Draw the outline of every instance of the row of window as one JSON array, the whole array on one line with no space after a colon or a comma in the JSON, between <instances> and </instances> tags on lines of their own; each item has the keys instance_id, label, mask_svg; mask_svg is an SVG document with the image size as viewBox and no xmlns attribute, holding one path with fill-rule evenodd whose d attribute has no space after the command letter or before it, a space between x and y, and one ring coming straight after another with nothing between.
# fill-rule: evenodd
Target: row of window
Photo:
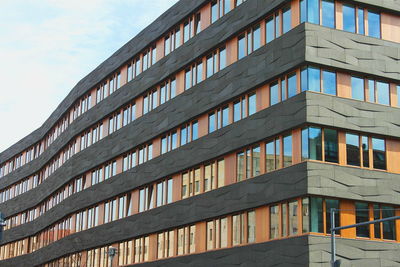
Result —
<instances>
[{"instance_id":1,"label":"row of window","mask_svg":"<svg viewBox=\"0 0 400 267\"><path fill-rule=\"evenodd\" d=\"M19 155L14 157L4 164L0 165L0 178L6 175L36 158L48 148L66 129L70 124L94 105L97 104L117 90L123 85L121 70L119 70L104 80L94 89L74 103L72 107L66 113L49 132L44 139L25 151ZM176 26L172 36L166 35L164 43L164 56L166 56L171 52L182 44L186 42L200 32L204 28L210 24L206 23L201 27L201 12L189 16L184 23ZM126 82L130 81L157 62L157 42L145 49L136 56L128 63L126 72ZM212 23L216 21L213 10L215 3L212 3L211 6L207 5L204 8L208 9L211 14ZM229 11L241 4L244 0L240 1L236 1L233 7L228 8ZM181 25L183 29L182 39L180 33ZM225 14L221 12L221 16ZM24 161L22 159L24 154ZM91 99L95 99L95 102Z\"/></svg>"},{"instance_id":2,"label":"row of window","mask_svg":"<svg viewBox=\"0 0 400 267\"><path fill-rule=\"evenodd\" d=\"M87 254L87 266L110 266L109 257L105 257L107 251L112 247L117 248L117 255L113 263L119 266L150 261L232 247L242 245L265 242L271 240L309 234L330 234L330 208L346 210L343 214L341 212L335 213L335 226L342 226L352 224L356 222L363 222L395 216L397 210L392 206L388 206L372 203L317 197L303 197L242 212L232 214L201 222L140 237L103 247L81 252L75 255ZM368 226L361 226L349 231L344 230L338 233L345 238L368 238L382 240L399 240L394 221L389 221ZM54 263L64 260L60 259L47 265L52 267ZM266 219L256 220L257 217Z\"/></svg>"},{"instance_id":3,"label":"row of window","mask_svg":"<svg viewBox=\"0 0 400 267\"><path fill-rule=\"evenodd\" d=\"M308 22L321 25L326 27L342 29L349 32L365 35L377 38L381 38L381 15L379 12L354 5L350 3L343 3L332 0L301 0L300 3L301 22ZM335 14L340 7L342 11L341 21Z\"/></svg>"}]
</instances>

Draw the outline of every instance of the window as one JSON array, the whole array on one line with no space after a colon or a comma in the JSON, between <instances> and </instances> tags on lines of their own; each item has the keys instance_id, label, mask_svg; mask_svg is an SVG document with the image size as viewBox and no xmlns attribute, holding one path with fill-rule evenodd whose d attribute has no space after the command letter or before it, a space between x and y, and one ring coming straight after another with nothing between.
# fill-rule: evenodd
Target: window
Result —
<instances>
[{"instance_id":1,"label":"window","mask_svg":"<svg viewBox=\"0 0 400 267\"><path fill-rule=\"evenodd\" d=\"M200 182L202 178L201 175L200 168L196 168L182 174L182 199L195 195L199 194L201 191Z\"/></svg>"},{"instance_id":2,"label":"window","mask_svg":"<svg viewBox=\"0 0 400 267\"><path fill-rule=\"evenodd\" d=\"M394 240L396 239L396 235L395 222L393 221L386 221L388 222L378 223L374 224L374 234L375 238L381 239ZM393 208L388 206L383 206L376 204L373 205L374 220L376 220L395 216L395 213Z\"/></svg>"},{"instance_id":3,"label":"window","mask_svg":"<svg viewBox=\"0 0 400 267\"><path fill-rule=\"evenodd\" d=\"M377 38L381 38L381 27L380 14L372 11L368 10L368 36L374 37Z\"/></svg>"},{"instance_id":4,"label":"window","mask_svg":"<svg viewBox=\"0 0 400 267\"><path fill-rule=\"evenodd\" d=\"M311 232L330 234L331 222L330 217L332 208L339 209L339 201L332 199L325 199L317 197L311 197L310 200L310 214ZM340 226L340 212L336 211L334 216L335 222L335 226ZM323 223L325 219L325 224Z\"/></svg>"},{"instance_id":5,"label":"window","mask_svg":"<svg viewBox=\"0 0 400 267\"><path fill-rule=\"evenodd\" d=\"M335 4L334 0L322 0L322 18L321 16L322 21L322 25L326 27L333 28L335 27Z\"/></svg>"},{"instance_id":6,"label":"window","mask_svg":"<svg viewBox=\"0 0 400 267\"><path fill-rule=\"evenodd\" d=\"M376 100L375 93L376 93L375 86L375 81L373 80L368 80L368 84L369 96L369 102L373 102L373 104Z\"/></svg>"},{"instance_id":7,"label":"window","mask_svg":"<svg viewBox=\"0 0 400 267\"><path fill-rule=\"evenodd\" d=\"M356 202L355 204L356 214L356 223L361 223L370 221L369 220L369 208L367 203ZM369 225L364 225L366 226L360 226L356 227L356 236L359 237L364 237L369 238L370 236L369 229Z\"/></svg>"},{"instance_id":8,"label":"window","mask_svg":"<svg viewBox=\"0 0 400 267\"><path fill-rule=\"evenodd\" d=\"M280 149L280 139L278 138L276 139L266 143L266 171L268 172L281 168Z\"/></svg>"},{"instance_id":9,"label":"window","mask_svg":"<svg viewBox=\"0 0 400 267\"><path fill-rule=\"evenodd\" d=\"M163 154L173 150L177 148L178 143L177 142L177 133L178 132L174 131L161 138L161 154Z\"/></svg>"},{"instance_id":10,"label":"window","mask_svg":"<svg viewBox=\"0 0 400 267\"><path fill-rule=\"evenodd\" d=\"M364 10L360 8L358 8L358 32L359 34L363 34L364 36L365 32L365 24L364 19L365 21L364 14Z\"/></svg>"},{"instance_id":11,"label":"window","mask_svg":"<svg viewBox=\"0 0 400 267\"><path fill-rule=\"evenodd\" d=\"M232 216L232 245L234 246L242 244L244 240L244 235L245 231L244 226L244 214L238 214L240 215L236 215Z\"/></svg>"},{"instance_id":12,"label":"window","mask_svg":"<svg viewBox=\"0 0 400 267\"><path fill-rule=\"evenodd\" d=\"M280 100L279 95L279 85L278 81L271 84L270 85L270 106L277 104Z\"/></svg>"},{"instance_id":13,"label":"window","mask_svg":"<svg viewBox=\"0 0 400 267\"><path fill-rule=\"evenodd\" d=\"M300 19L301 23L306 22L308 22L316 24L320 24L320 10L319 3L320 5L320 0L301 0L300 3Z\"/></svg>"},{"instance_id":14,"label":"window","mask_svg":"<svg viewBox=\"0 0 400 267\"><path fill-rule=\"evenodd\" d=\"M256 114L256 94L254 93L248 96L248 115L250 116L254 114L255 112Z\"/></svg>"},{"instance_id":15,"label":"window","mask_svg":"<svg viewBox=\"0 0 400 267\"><path fill-rule=\"evenodd\" d=\"M328 129L324 129L324 143L325 157L325 161L327 162L331 162L338 163L338 141L337 132L336 130Z\"/></svg>"},{"instance_id":16,"label":"window","mask_svg":"<svg viewBox=\"0 0 400 267\"><path fill-rule=\"evenodd\" d=\"M279 237L279 205L272 205L274 206L270 206L270 239L275 239Z\"/></svg>"},{"instance_id":17,"label":"window","mask_svg":"<svg viewBox=\"0 0 400 267\"><path fill-rule=\"evenodd\" d=\"M153 208L154 206L154 197L155 199L154 192L154 186L152 185L149 186L139 190L139 212L143 212Z\"/></svg>"},{"instance_id":18,"label":"window","mask_svg":"<svg viewBox=\"0 0 400 267\"><path fill-rule=\"evenodd\" d=\"M288 76L288 98L292 97L297 94L297 77L296 73L295 73Z\"/></svg>"},{"instance_id":19,"label":"window","mask_svg":"<svg viewBox=\"0 0 400 267\"><path fill-rule=\"evenodd\" d=\"M385 140L383 139L376 138L372 138L373 161L373 168L378 169L386 170L386 153Z\"/></svg>"},{"instance_id":20,"label":"window","mask_svg":"<svg viewBox=\"0 0 400 267\"><path fill-rule=\"evenodd\" d=\"M165 82L163 82L160 86L160 105L163 104L176 96L176 82L175 78L173 78L169 80Z\"/></svg>"},{"instance_id":21,"label":"window","mask_svg":"<svg viewBox=\"0 0 400 267\"><path fill-rule=\"evenodd\" d=\"M241 181L252 177L260 175L260 147L258 146L254 146L254 147L247 149L243 152L241 152L237 153L237 181Z\"/></svg>"},{"instance_id":22,"label":"window","mask_svg":"<svg viewBox=\"0 0 400 267\"><path fill-rule=\"evenodd\" d=\"M218 1L216 0L211 3L211 23L213 23L217 21L219 17L218 14Z\"/></svg>"},{"instance_id":23,"label":"window","mask_svg":"<svg viewBox=\"0 0 400 267\"><path fill-rule=\"evenodd\" d=\"M188 41L191 38L192 34L192 19L189 19L188 21L184 23L184 35L183 33L184 39L184 43Z\"/></svg>"},{"instance_id":24,"label":"window","mask_svg":"<svg viewBox=\"0 0 400 267\"><path fill-rule=\"evenodd\" d=\"M291 17L292 17L291 12L290 5L289 7L285 7L283 10L282 25L283 23L283 34L287 33L292 28L292 24Z\"/></svg>"},{"instance_id":25,"label":"window","mask_svg":"<svg viewBox=\"0 0 400 267\"><path fill-rule=\"evenodd\" d=\"M209 117L209 128L208 126L209 131L207 132L211 133L215 131L216 129L215 124L216 126L215 113L211 113L213 114L209 114L208 119Z\"/></svg>"},{"instance_id":26,"label":"window","mask_svg":"<svg viewBox=\"0 0 400 267\"><path fill-rule=\"evenodd\" d=\"M245 34L244 34L238 37L238 60L239 60L246 56L246 47L245 38Z\"/></svg>"},{"instance_id":27,"label":"window","mask_svg":"<svg viewBox=\"0 0 400 267\"><path fill-rule=\"evenodd\" d=\"M161 182L157 183L157 192L156 207L159 207L163 205L168 204L172 202L173 190L173 181L172 179L168 179Z\"/></svg>"},{"instance_id":28,"label":"window","mask_svg":"<svg viewBox=\"0 0 400 267\"><path fill-rule=\"evenodd\" d=\"M359 140L359 136L354 134L346 133L346 150L347 164L350 165L357 166L361 166L360 151Z\"/></svg>"},{"instance_id":29,"label":"window","mask_svg":"<svg viewBox=\"0 0 400 267\"><path fill-rule=\"evenodd\" d=\"M352 98L358 100L364 101L365 97L364 96L364 80L361 78L355 77L351 77L352 94Z\"/></svg>"},{"instance_id":30,"label":"window","mask_svg":"<svg viewBox=\"0 0 400 267\"><path fill-rule=\"evenodd\" d=\"M322 73L323 80L322 81L322 86L323 92L327 94L336 95L336 73L334 72L323 70Z\"/></svg>"},{"instance_id":31,"label":"window","mask_svg":"<svg viewBox=\"0 0 400 267\"><path fill-rule=\"evenodd\" d=\"M302 160L310 159L313 160L322 160L322 132L320 128L313 127L309 127L302 130Z\"/></svg>"},{"instance_id":32,"label":"window","mask_svg":"<svg viewBox=\"0 0 400 267\"><path fill-rule=\"evenodd\" d=\"M376 87L377 103L381 104L388 105L390 104L389 89L389 84L384 82L381 82L377 81L376 83Z\"/></svg>"},{"instance_id":33,"label":"window","mask_svg":"<svg viewBox=\"0 0 400 267\"><path fill-rule=\"evenodd\" d=\"M228 223L227 218L220 218L222 219L218 219L211 221L207 222L206 237L206 249L209 250L228 247L227 246L228 236Z\"/></svg>"},{"instance_id":34,"label":"window","mask_svg":"<svg viewBox=\"0 0 400 267\"><path fill-rule=\"evenodd\" d=\"M275 36L274 27L275 29L274 22L274 17L272 16L268 18L267 17L266 24L266 43L268 43L274 40Z\"/></svg>"},{"instance_id":35,"label":"window","mask_svg":"<svg viewBox=\"0 0 400 267\"><path fill-rule=\"evenodd\" d=\"M256 220L255 211L251 211L247 213L247 243L254 243L256 240Z\"/></svg>"},{"instance_id":36,"label":"window","mask_svg":"<svg viewBox=\"0 0 400 267\"><path fill-rule=\"evenodd\" d=\"M286 135L288 136L283 137L283 167L287 167L292 165L292 136L290 135Z\"/></svg>"},{"instance_id":37,"label":"window","mask_svg":"<svg viewBox=\"0 0 400 267\"><path fill-rule=\"evenodd\" d=\"M123 157L123 171L127 171L127 170L136 166L137 164L137 156L136 151L129 153Z\"/></svg>"},{"instance_id":38,"label":"window","mask_svg":"<svg viewBox=\"0 0 400 267\"><path fill-rule=\"evenodd\" d=\"M342 9L343 15L343 30L354 33L356 32L355 21L355 10L354 6L347 4L343 4L343 11Z\"/></svg>"},{"instance_id":39,"label":"window","mask_svg":"<svg viewBox=\"0 0 400 267\"><path fill-rule=\"evenodd\" d=\"M308 91L321 92L321 73L320 69L312 67L306 67L302 69L301 74L301 79L302 91ZM336 89L336 81L335 83L335 91ZM331 81L329 84L328 85L333 83ZM328 81L329 79L329 74L328 76Z\"/></svg>"}]
</instances>

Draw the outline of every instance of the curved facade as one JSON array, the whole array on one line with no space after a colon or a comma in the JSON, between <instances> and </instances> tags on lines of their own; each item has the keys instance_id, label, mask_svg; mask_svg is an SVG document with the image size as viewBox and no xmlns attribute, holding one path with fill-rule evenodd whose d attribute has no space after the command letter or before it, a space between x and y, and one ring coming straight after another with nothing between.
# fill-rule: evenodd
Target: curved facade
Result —
<instances>
[{"instance_id":1,"label":"curved facade","mask_svg":"<svg viewBox=\"0 0 400 267\"><path fill-rule=\"evenodd\" d=\"M159 266L216 266L241 264L245 266L329 266L330 207L340 209L335 221L342 225L400 215L400 108L400 5L396 1L264 0L227 0L199 1L181 0L77 84L41 128L0 154L0 210L5 214L7 225L0 246L0 265L5 266L111 266L107 253L112 246L118 250L112 266L149 265ZM400 221L341 231L338 241L338 256L344 264L354 265L393 266L400 265Z\"/></svg>"}]
</instances>

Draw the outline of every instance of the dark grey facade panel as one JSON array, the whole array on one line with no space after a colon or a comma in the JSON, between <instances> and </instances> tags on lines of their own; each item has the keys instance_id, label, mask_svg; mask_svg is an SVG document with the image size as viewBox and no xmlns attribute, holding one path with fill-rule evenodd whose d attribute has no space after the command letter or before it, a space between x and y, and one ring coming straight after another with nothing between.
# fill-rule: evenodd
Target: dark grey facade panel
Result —
<instances>
[{"instance_id":1,"label":"dark grey facade panel","mask_svg":"<svg viewBox=\"0 0 400 267\"><path fill-rule=\"evenodd\" d=\"M309 62L346 70L355 73L367 74L389 79L394 79L400 81L400 45L397 43L366 36L328 28L317 25L306 23L305 27L306 43L306 61Z\"/></svg>"},{"instance_id":2,"label":"dark grey facade panel","mask_svg":"<svg viewBox=\"0 0 400 267\"><path fill-rule=\"evenodd\" d=\"M38 187L0 205L0 209L4 209L5 214L13 214L13 207L20 206L19 210L26 206L16 203L24 203L33 207L33 203L38 203L72 178L93 168L163 133L180 125L202 113L206 112L220 104L230 100L234 97L239 95L276 76L280 73L285 72L303 62L304 58L301 47L304 47L301 31L299 27L284 37L288 37L295 46L279 49L289 43L285 38L278 39L269 46L263 47L247 57L221 71L210 78L171 100L165 105L161 106L113 134L107 137L74 156L50 176ZM15 181L9 176L0 180L1 188L11 185ZM31 171L38 171L42 166L38 161L33 163L37 166L32 167ZM21 172L17 170L13 178ZM27 176L19 174L21 179ZM21 199L30 199L27 203ZM273 113L276 108L271 107ZM111 149L103 149L107 146Z\"/></svg>"}]
</instances>

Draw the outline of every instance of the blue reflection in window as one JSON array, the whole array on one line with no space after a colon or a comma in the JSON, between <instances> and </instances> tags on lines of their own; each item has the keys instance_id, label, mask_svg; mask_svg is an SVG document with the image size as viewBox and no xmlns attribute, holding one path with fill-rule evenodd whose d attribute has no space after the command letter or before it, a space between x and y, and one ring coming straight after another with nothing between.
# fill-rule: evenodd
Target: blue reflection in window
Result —
<instances>
[{"instance_id":1,"label":"blue reflection in window","mask_svg":"<svg viewBox=\"0 0 400 267\"><path fill-rule=\"evenodd\" d=\"M327 71L323 71L323 92L327 94L336 95L336 73L334 72Z\"/></svg>"},{"instance_id":2,"label":"blue reflection in window","mask_svg":"<svg viewBox=\"0 0 400 267\"><path fill-rule=\"evenodd\" d=\"M300 23L306 22L307 18L307 1L305 0L301 0L300 3Z\"/></svg>"},{"instance_id":3,"label":"blue reflection in window","mask_svg":"<svg viewBox=\"0 0 400 267\"><path fill-rule=\"evenodd\" d=\"M365 34L365 30L364 17L364 10L359 8L358 11L358 33L361 34Z\"/></svg>"},{"instance_id":4,"label":"blue reflection in window","mask_svg":"<svg viewBox=\"0 0 400 267\"><path fill-rule=\"evenodd\" d=\"M308 70L308 90L311 91L319 92L321 91L320 84L321 79L320 76L320 69L311 67L309 67Z\"/></svg>"},{"instance_id":5,"label":"blue reflection in window","mask_svg":"<svg viewBox=\"0 0 400 267\"><path fill-rule=\"evenodd\" d=\"M320 13L319 0L308 0L307 7L307 21L311 23L318 24L320 24Z\"/></svg>"},{"instance_id":6,"label":"blue reflection in window","mask_svg":"<svg viewBox=\"0 0 400 267\"><path fill-rule=\"evenodd\" d=\"M256 94L251 94L253 95L249 96L249 104L248 106L249 112L248 114L249 116L255 113L256 113Z\"/></svg>"},{"instance_id":7,"label":"blue reflection in window","mask_svg":"<svg viewBox=\"0 0 400 267\"><path fill-rule=\"evenodd\" d=\"M243 35L244 36L240 36L238 40L238 58L239 60L243 58L244 56L245 58L245 53L246 49L245 44L245 36Z\"/></svg>"},{"instance_id":8,"label":"blue reflection in window","mask_svg":"<svg viewBox=\"0 0 400 267\"><path fill-rule=\"evenodd\" d=\"M267 43L271 42L274 38L274 20L272 15L271 17L267 19L266 26L266 43Z\"/></svg>"},{"instance_id":9,"label":"blue reflection in window","mask_svg":"<svg viewBox=\"0 0 400 267\"><path fill-rule=\"evenodd\" d=\"M291 28L292 24L291 19L291 11L290 7L283 9L283 33L284 33L288 32Z\"/></svg>"},{"instance_id":10,"label":"blue reflection in window","mask_svg":"<svg viewBox=\"0 0 400 267\"><path fill-rule=\"evenodd\" d=\"M214 114L210 114L209 117L209 133L210 133L216 130L215 127L215 114L213 113Z\"/></svg>"},{"instance_id":11,"label":"blue reflection in window","mask_svg":"<svg viewBox=\"0 0 400 267\"><path fill-rule=\"evenodd\" d=\"M355 33L355 10L354 6L345 4L343 6L343 30Z\"/></svg>"},{"instance_id":12,"label":"blue reflection in window","mask_svg":"<svg viewBox=\"0 0 400 267\"><path fill-rule=\"evenodd\" d=\"M279 87L278 82L276 82L270 85L270 104L271 106L278 103L279 101Z\"/></svg>"},{"instance_id":13,"label":"blue reflection in window","mask_svg":"<svg viewBox=\"0 0 400 267\"><path fill-rule=\"evenodd\" d=\"M364 80L361 78L356 77L352 77L351 80L352 96L350 96L354 99L364 101Z\"/></svg>"},{"instance_id":14,"label":"blue reflection in window","mask_svg":"<svg viewBox=\"0 0 400 267\"><path fill-rule=\"evenodd\" d=\"M334 28L335 26L335 5L334 0L323 0L322 3L322 25L327 27Z\"/></svg>"},{"instance_id":15,"label":"blue reflection in window","mask_svg":"<svg viewBox=\"0 0 400 267\"><path fill-rule=\"evenodd\" d=\"M377 102L381 104L389 105L390 104L389 91L389 84L387 83L382 82L378 82L376 83L377 95Z\"/></svg>"},{"instance_id":16,"label":"blue reflection in window","mask_svg":"<svg viewBox=\"0 0 400 267\"><path fill-rule=\"evenodd\" d=\"M369 97L369 102L375 102L375 81L373 80L368 80Z\"/></svg>"},{"instance_id":17,"label":"blue reflection in window","mask_svg":"<svg viewBox=\"0 0 400 267\"><path fill-rule=\"evenodd\" d=\"M381 36L380 27L381 29L380 15L381 14L369 11L368 12L368 36L374 37L376 38L380 38Z\"/></svg>"},{"instance_id":18,"label":"blue reflection in window","mask_svg":"<svg viewBox=\"0 0 400 267\"><path fill-rule=\"evenodd\" d=\"M297 76L298 75L294 74L288 77L288 98L295 96L297 93Z\"/></svg>"},{"instance_id":19,"label":"blue reflection in window","mask_svg":"<svg viewBox=\"0 0 400 267\"><path fill-rule=\"evenodd\" d=\"M193 123L192 128L192 140L194 140L198 139L198 123L197 121Z\"/></svg>"}]
</instances>

